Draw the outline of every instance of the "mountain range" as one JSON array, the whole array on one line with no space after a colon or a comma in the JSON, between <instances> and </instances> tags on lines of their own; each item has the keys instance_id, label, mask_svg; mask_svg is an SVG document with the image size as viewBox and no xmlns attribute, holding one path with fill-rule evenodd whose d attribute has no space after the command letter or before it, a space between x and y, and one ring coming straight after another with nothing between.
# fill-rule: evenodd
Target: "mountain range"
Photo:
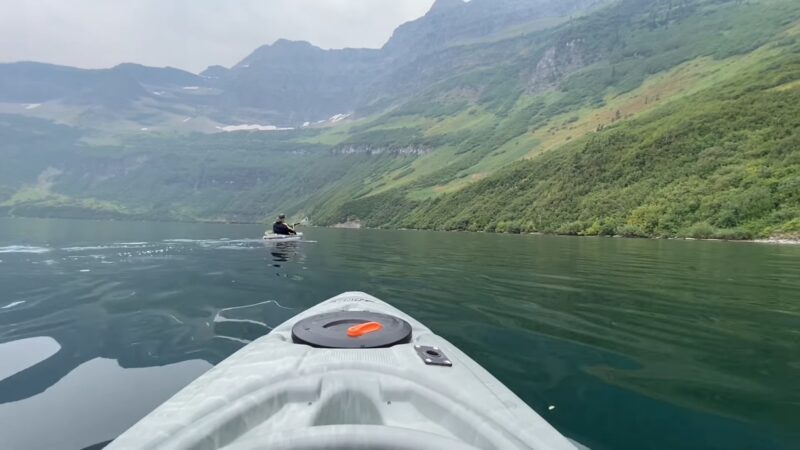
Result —
<instances>
[{"instance_id":1,"label":"mountain range","mask_svg":"<svg viewBox=\"0 0 800 450\"><path fill-rule=\"evenodd\" d=\"M321 123L337 115L349 114L372 107L385 108L399 103L403 97L425 85L446 78L454 70L445 63L453 58L440 59L457 47L504 32L510 27L549 23L601 4L601 0L503 0L466 3L461 0L438 0L423 18L400 26L382 49L357 49L323 50L306 42L282 40L258 48L233 67L212 66L198 75L173 68L156 68L127 63L109 69L91 70L29 62L0 64L0 111L29 115L87 128L103 128L113 123L115 130L140 129L217 132L219 127L234 124L260 124L279 127L300 127L304 124ZM459 64L461 70L488 63L484 61L462 59Z\"/></svg>"},{"instance_id":2,"label":"mountain range","mask_svg":"<svg viewBox=\"0 0 800 450\"><path fill-rule=\"evenodd\" d=\"M0 165L0 210L10 215L212 221L261 221L280 211L323 225L354 223L375 227L600 235L744 238L800 234L800 3L786 0L437 0L426 16L400 26L382 49L323 50L305 42L279 41L259 48L233 67L211 66L200 74L129 64L99 71L28 62L0 64L0 154L9 164Z\"/></svg>"}]
</instances>

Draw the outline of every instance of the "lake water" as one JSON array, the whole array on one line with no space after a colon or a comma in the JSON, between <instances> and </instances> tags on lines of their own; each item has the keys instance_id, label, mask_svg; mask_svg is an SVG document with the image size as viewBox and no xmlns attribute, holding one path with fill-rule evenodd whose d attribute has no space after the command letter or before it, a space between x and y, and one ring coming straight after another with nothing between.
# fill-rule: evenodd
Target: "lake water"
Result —
<instances>
[{"instance_id":1,"label":"lake water","mask_svg":"<svg viewBox=\"0 0 800 450\"><path fill-rule=\"evenodd\" d=\"M366 291L408 312L472 356L564 434L595 449L800 449L800 247L768 244L326 229L305 229L308 242L266 245L259 240L261 226L0 219L0 449L81 449L110 440L213 365L278 324L315 303L347 290Z\"/></svg>"}]
</instances>

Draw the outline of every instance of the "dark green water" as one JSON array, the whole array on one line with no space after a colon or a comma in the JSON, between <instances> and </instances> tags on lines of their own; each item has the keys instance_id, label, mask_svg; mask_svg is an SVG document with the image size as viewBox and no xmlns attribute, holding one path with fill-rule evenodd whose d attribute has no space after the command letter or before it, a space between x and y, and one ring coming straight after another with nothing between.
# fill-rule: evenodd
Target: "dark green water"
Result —
<instances>
[{"instance_id":1,"label":"dark green water","mask_svg":"<svg viewBox=\"0 0 800 450\"><path fill-rule=\"evenodd\" d=\"M78 449L111 439L194 378L273 326L315 303L346 290L366 290L408 312L470 354L563 433L595 449L800 449L800 247L739 243L315 229L306 230L309 242L268 246L254 239L263 231L259 226L0 219L0 449Z\"/></svg>"}]
</instances>

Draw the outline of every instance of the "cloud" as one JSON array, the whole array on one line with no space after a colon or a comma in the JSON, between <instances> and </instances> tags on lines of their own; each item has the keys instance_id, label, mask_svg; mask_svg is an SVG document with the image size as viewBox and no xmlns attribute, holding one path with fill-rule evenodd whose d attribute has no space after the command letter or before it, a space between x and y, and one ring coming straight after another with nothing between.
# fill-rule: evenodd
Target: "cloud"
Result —
<instances>
[{"instance_id":1,"label":"cloud","mask_svg":"<svg viewBox=\"0 0 800 450\"><path fill-rule=\"evenodd\" d=\"M399 24L420 17L431 7L432 0L115 0L4 0L0 17L0 62L31 60L86 67L109 67L122 62L134 62L156 66L170 66L199 71L212 64L233 65L259 46L283 38L308 41L323 48L381 47Z\"/></svg>"}]
</instances>

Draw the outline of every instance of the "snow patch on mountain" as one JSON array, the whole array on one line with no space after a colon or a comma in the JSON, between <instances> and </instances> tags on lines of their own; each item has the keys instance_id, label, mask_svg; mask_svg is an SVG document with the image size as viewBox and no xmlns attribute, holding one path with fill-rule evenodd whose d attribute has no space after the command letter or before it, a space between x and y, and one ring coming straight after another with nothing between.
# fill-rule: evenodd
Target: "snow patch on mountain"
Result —
<instances>
[{"instance_id":1,"label":"snow patch on mountain","mask_svg":"<svg viewBox=\"0 0 800 450\"><path fill-rule=\"evenodd\" d=\"M272 125L248 124L243 124L239 125L217 126L216 128L223 131L227 132L242 131L276 131L293 130L293 127L279 127Z\"/></svg>"},{"instance_id":2,"label":"snow patch on mountain","mask_svg":"<svg viewBox=\"0 0 800 450\"><path fill-rule=\"evenodd\" d=\"M345 119L351 116L351 115L352 114L349 113L345 114L337 114L329 118L329 122L334 123L336 123Z\"/></svg>"}]
</instances>

